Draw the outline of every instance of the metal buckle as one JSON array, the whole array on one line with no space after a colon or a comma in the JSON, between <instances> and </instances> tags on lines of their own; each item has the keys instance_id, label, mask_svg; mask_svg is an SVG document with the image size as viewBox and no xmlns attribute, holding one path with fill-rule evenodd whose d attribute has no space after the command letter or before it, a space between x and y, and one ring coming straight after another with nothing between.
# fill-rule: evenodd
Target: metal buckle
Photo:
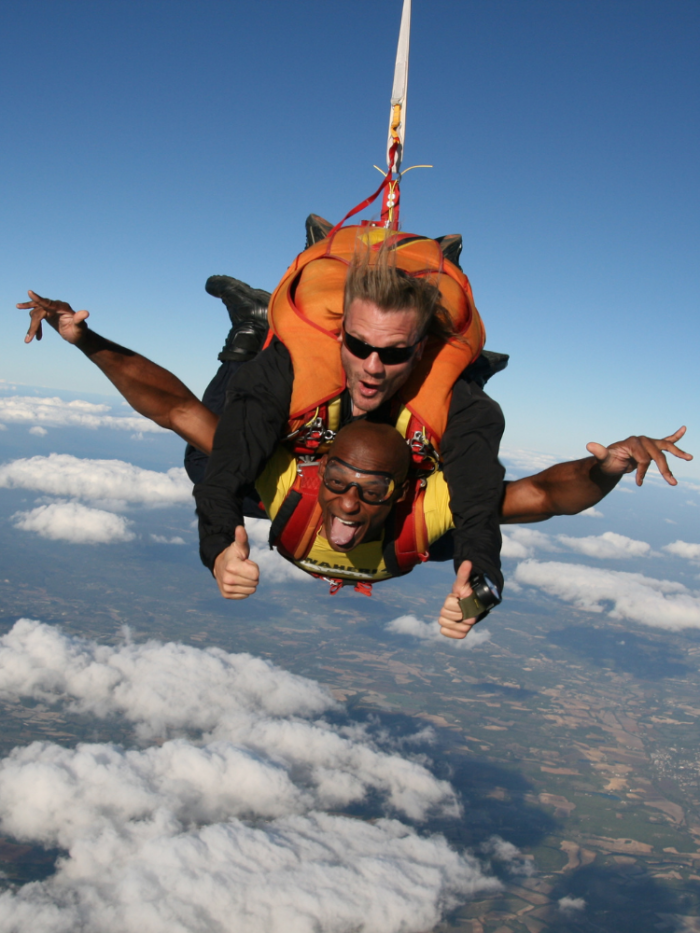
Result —
<instances>
[{"instance_id":1,"label":"metal buckle","mask_svg":"<svg viewBox=\"0 0 700 933\"><path fill-rule=\"evenodd\" d=\"M437 470L439 462L439 457L433 445L427 439L422 431L416 430L412 436L406 440L414 460L420 459L420 474L424 476L429 476Z\"/></svg>"},{"instance_id":2,"label":"metal buckle","mask_svg":"<svg viewBox=\"0 0 700 933\"><path fill-rule=\"evenodd\" d=\"M314 448L331 441L335 438L336 432L325 427L323 420L320 416L318 416L307 424L302 426L295 434L299 441L303 442L309 447Z\"/></svg>"}]
</instances>

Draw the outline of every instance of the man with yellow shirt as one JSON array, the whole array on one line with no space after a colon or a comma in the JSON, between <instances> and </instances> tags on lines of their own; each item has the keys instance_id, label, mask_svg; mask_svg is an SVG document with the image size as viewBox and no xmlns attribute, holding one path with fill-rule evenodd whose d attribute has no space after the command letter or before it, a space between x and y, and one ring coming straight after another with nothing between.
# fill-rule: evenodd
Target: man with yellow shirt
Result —
<instances>
[{"instance_id":1,"label":"man with yellow shirt","mask_svg":"<svg viewBox=\"0 0 700 933\"><path fill-rule=\"evenodd\" d=\"M303 556L296 559L277 545L282 553L302 569L335 584L382 581L395 575L387 564L386 531L392 512L410 493L412 481L409 475L411 459L405 440L390 426L360 420L340 430L329 452L317 463L302 465L284 448L280 446L255 484L272 522L271 543L280 538L279 519L300 471L317 471L318 516L309 525L313 537ZM659 441L636 436L606 447L589 443L590 457L555 465L533 476L506 483L501 511L502 523L536 522L556 515L577 513L596 504L615 487L623 475L636 469L639 486L652 459L669 484L676 485L662 450L687 460L692 458L674 445L686 430L682 429ZM255 593L259 580L259 567L250 560L246 529L239 525L234 542L216 560L213 573L224 598L243 599ZM428 547L454 527L447 484L441 471L426 477L421 504ZM450 595L445 600L438 619L443 636L463 639L474 623L466 621L458 598L469 595L472 565L466 560L460 567Z\"/></svg>"}]
</instances>

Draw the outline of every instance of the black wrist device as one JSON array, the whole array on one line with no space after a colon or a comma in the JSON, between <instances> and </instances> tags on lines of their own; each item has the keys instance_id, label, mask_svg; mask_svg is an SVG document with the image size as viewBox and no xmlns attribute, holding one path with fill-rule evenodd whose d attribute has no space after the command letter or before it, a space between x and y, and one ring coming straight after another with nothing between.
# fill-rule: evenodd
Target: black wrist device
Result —
<instances>
[{"instance_id":1,"label":"black wrist device","mask_svg":"<svg viewBox=\"0 0 700 933\"><path fill-rule=\"evenodd\" d=\"M492 609L502 601L500 593L497 587L485 574L478 573L471 576L469 582L472 589L472 595L458 600L464 619L476 618L477 622L484 618Z\"/></svg>"}]
</instances>

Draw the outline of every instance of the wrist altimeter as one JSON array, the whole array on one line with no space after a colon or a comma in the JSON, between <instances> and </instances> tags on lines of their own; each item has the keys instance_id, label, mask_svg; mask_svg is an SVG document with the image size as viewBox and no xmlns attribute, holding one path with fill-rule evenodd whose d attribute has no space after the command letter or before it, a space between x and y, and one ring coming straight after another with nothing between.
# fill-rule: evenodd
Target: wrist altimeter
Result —
<instances>
[{"instance_id":1,"label":"wrist altimeter","mask_svg":"<svg viewBox=\"0 0 700 933\"><path fill-rule=\"evenodd\" d=\"M477 622L484 618L491 610L502 601L498 587L484 574L478 573L471 576L469 582L472 589L472 595L458 600L464 620L474 618Z\"/></svg>"}]
</instances>

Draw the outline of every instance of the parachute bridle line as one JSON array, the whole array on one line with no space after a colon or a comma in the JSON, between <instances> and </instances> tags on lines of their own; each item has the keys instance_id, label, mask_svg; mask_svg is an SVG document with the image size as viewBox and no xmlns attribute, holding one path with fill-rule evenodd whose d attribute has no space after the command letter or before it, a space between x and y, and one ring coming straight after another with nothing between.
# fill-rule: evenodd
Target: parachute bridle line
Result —
<instances>
[{"instance_id":1,"label":"parachute bridle line","mask_svg":"<svg viewBox=\"0 0 700 933\"><path fill-rule=\"evenodd\" d=\"M383 191L380 226L390 230L398 230L400 201L401 164L403 153L405 130L411 10L411 0L403 0L403 4L392 90L389 130L387 145L387 169L381 184L375 192L347 213L339 223L327 234L331 238L343 225L347 220L374 202Z\"/></svg>"}]
</instances>

